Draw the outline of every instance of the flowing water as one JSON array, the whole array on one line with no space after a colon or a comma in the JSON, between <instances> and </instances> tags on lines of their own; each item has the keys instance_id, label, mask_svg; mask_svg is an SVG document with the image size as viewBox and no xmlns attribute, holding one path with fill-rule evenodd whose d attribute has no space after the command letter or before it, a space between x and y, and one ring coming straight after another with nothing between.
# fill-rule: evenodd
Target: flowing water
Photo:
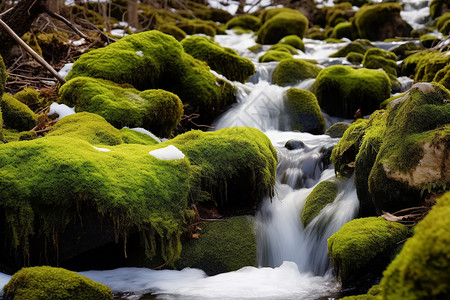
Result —
<instances>
[{"instance_id":1,"label":"flowing water","mask_svg":"<svg viewBox=\"0 0 450 300\"><path fill-rule=\"evenodd\" d=\"M142 299L238 299L327 299L338 297L339 285L332 277L326 240L344 224L354 218L358 209L358 201L352 179L342 180L335 177L333 166L327 163L330 148L339 141L324 135L313 135L305 133L292 132L285 111L283 98L285 91L290 87L281 87L271 84L271 76L277 62L258 64L257 58L269 49L263 45L262 52L255 54L247 49L256 44L251 34L236 35L230 30L227 35L219 35L214 39L223 46L234 48L239 54L252 60L256 67L256 74L245 84L233 82L238 89L238 103L218 119L214 125L216 129L237 126L250 126L262 130L271 140L278 153L278 163L274 198L265 198L257 214L255 228L258 244L258 268L248 267L232 272L208 276L202 270L186 268L180 271L165 270L157 271L144 268L122 268L114 270L80 272L80 274L107 285L115 292L122 293L122 299L140 299L142 295L150 293L157 296L146 296ZM323 180L335 181L338 185L338 195L335 201L325 207L315 219L304 229L300 217L306 198L317 184ZM322 67L337 64L350 64L343 58L327 58L346 43L328 44L321 41L304 39L306 50L294 57L316 59ZM406 0L402 17L416 29L429 20L428 2L420 0ZM288 150L284 144L290 140L302 141L302 147L295 150ZM295 87L310 90L315 79L299 82ZM399 43L373 43L378 47L390 49ZM11 277L0 273L0 289ZM400 78L405 91L412 82L406 78ZM327 127L338 120L325 115Z\"/></svg>"}]
</instances>

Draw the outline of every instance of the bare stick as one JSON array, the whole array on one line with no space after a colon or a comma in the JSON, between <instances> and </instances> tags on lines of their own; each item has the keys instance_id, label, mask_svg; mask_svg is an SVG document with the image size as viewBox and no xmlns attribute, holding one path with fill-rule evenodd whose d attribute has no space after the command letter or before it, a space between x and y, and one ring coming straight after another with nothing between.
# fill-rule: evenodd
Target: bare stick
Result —
<instances>
[{"instance_id":1,"label":"bare stick","mask_svg":"<svg viewBox=\"0 0 450 300\"><path fill-rule=\"evenodd\" d=\"M58 72L41 57L30 47L7 25L4 21L0 19L0 25L15 39L18 44L22 47L37 61L49 71L54 77L58 79L59 82L63 84L66 83L66 80L58 74Z\"/></svg>"},{"instance_id":2,"label":"bare stick","mask_svg":"<svg viewBox=\"0 0 450 300\"><path fill-rule=\"evenodd\" d=\"M89 41L91 41L92 40L77 28L68 20L62 16L52 11L46 7L45 10L45 11L49 16L59 20L61 21L69 27L74 31L81 37Z\"/></svg>"}]
</instances>

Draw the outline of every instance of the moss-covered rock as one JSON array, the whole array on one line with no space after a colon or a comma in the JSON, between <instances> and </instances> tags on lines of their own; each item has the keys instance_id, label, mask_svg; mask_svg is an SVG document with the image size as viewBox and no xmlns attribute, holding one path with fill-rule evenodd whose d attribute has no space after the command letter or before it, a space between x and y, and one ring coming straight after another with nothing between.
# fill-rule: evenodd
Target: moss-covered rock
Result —
<instances>
[{"instance_id":1,"label":"moss-covered rock","mask_svg":"<svg viewBox=\"0 0 450 300\"><path fill-rule=\"evenodd\" d=\"M355 15L354 23L358 31L358 34L360 38L368 39L374 41L379 40L383 40L400 36L409 37L412 27L401 18L400 13L402 9L400 5L395 3L380 3L382 4L367 5L363 6Z\"/></svg>"},{"instance_id":2,"label":"moss-covered rock","mask_svg":"<svg viewBox=\"0 0 450 300\"><path fill-rule=\"evenodd\" d=\"M192 20L188 20L180 22L180 23L176 25L187 34L189 35L200 34L204 34L213 37L216 35L217 31L217 25L213 22L211 21L207 21L196 19Z\"/></svg>"},{"instance_id":3,"label":"moss-covered rock","mask_svg":"<svg viewBox=\"0 0 450 300\"><path fill-rule=\"evenodd\" d=\"M274 8L266 11L263 17L263 24L258 32L257 42L263 44L274 44L284 37L291 35L296 35L302 38L304 37L308 28L308 19L300 12L296 10L287 8Z\"/></svg>"},{"instance_id":4,"label":"moss-covered rock","mask_svg":"<svg viewBox=\"0 0 450 300\"><path fill-rule=\"evenodd\" d=\"M435 19L446 13L449 9L450 3L448 0L432 0L429 5L430 9L430 15L432 19Z\"/></svg>"},{"instance_id":5,"label":"moss-covered rock","mask_svg":"<svg viewBox=\"0 0 450 300\"><path fill-rule=\"evenodd\" d=\"M282 44L289 45L293 47L302 51L305 51L305 47L303 42L301 38L299 36L295 35L290 35L282 38L278 43L278 44Z\"/></svg>"},{"instance_id":6,"label":"moss-covered rock","mask_svg":"<svg viewBox=\"0 0 450 300\"><path fill-rule=\"evenodd\" d=\"M360 53L356 52L351 52L347 54L346 57L347 60L354 65L360 65L362 62L364 58L364 55Z\"/></svg>"},{"instance_id":7,"label":"moss-covered rock","mask_svg":"<svg viewBox=\"0 0 450 300\"><path fill-rule=\"evenodd\" d=\"M198 239L191 240L184 244L180 259L176 262L176 266L181 269L187 267L200 268L209 275L214 275L220 273L234 271L246 266L257 266L256 255L256 237L254 231L254 217L246 216L239 216L216 222L210 222L200 226L202 229Z\"/></svg>"},{"instance_id":8,"label":"moss-covered rock","mask_svg":"<svg viewBox=\"0 0 450 300\"><path fill-rule=\"evenodd\" d=\"M367 115L378 109L380 103L390 96L391 84L389 78L384 71L367 69L365 68L357 69L347 66L340 66L336 65L325 68L319 73L313 86L313 91L316 95L321 108L331 115L346 118L353 118L356 111L359 109L363 115Z\"/></svg>"},{"instance_id":9,"label":"moss-covered rock","mask_svg":"<svg viewBox=\"0 0 450 300\"><path fill-rule=\"evenodd\" d=\"M186 32L185 32L174 24L169 24L163 24L159 26L158 26L157 30L158 30L166 34L168 34L172 36L177 40L179 41L183 40L186 36L187 35Z\"/></svg>"},{"instance_id":10,"label":"moss-covered rock","mask_svg":"<svg viewBox=\"0 0 450 300\"><path fill-rule=\"evenodd\" d=\"M329 57L346 57L349 53L354 52L359 53L364 55L366 51L374 47L368 40L360 40L362 39L354 41L343 47L336 52L330 55Z\"/></svg>"},{"instance_id":11,"label":"moss-covered rock","mask_svg":"<svg viewBox=\"0 0 450 300\"><path fill-rule=\"evenodd\" d=\"M400 223L388 221L380 217L363 218L356 219L347 223L337 232L328 239L328 252L332 261L335 275L341 282L343 288L356 287L362 287L367 279L371 282L375 278L380 277L382 272L399 251L401 247L398 243L408 238L411 234L410 229Z\"/></svg>"},{"instance_id":12,"label":"moss-covered rock","mask_svg":"<svg viewBox=\"0 0 450 300\"><path fill-rule=\"evenodd\" d=\"M261 21L258 17L251 15L247 14L240 16L236 16L229 20L225 25L227 29L231 29L235 27L240 27L244 29L248 29L256 32L261 26Z\"/></svg>"},{"instance_id":13,"label":"moss-covered rock","mask_svg":"<svg viewBox=\"0 0 450 300\"><path fill-rule=\"evenodd\" d=\"M390 51L397 55L398 60L402 60L409 56L410 55L418 51L423 50L423 47L419 45L415 45L417 44L413 42L407 42L391 49Z\"/></svg>"},{"instance_id":14,"label":"moss-covered rock","mask_svg":"<svg viewBox=\"0 0 450 300\"><path fill-rule=\"evenodd\" d=\"M326 135L328 135L333 138L341 138L344 134L347 129L351 126L351 124L344 122L337 122L328 128L325 132Z\"/></svg>"},{"instance_id":15,"label":"moss-covered rock","mask_svg":"<svg viewBox=\"0 0 450 300\"><path fill-rule=\"evenodd\" d=\"M5 297L12 299L34 299L38 300L51 299L77 299L81 300L88 299L113 299L111 290L105 285L95 282L90 279L68 270L61 268L57 268L45 266L35 267L24 268L13 275L10 281L4 288Z\"/></svg>"},{"instance_id":16,"label":"moss-covered rock","mask_svg":"<svg viewBox=\"0 0 450 300\"><path fill-rule=\"evenodd\" d=\"M180 43L174 38L159 31L148 31L125 37L114 43L103 48L94 50L82 55L74 64L66 79L69 80L80 76L107 79L120 84L127 83L139 90L144 90L157 88L166 90L178 95L184 104L189 106L189 113L195 112L200 113L202 122L210 122L227 106L235 101L234 88L228 83L215 77L210 71L206 64L185 53Z\"/></svg>"},{"instance_id":17,"label":"moss-covered rock","mask_svg":"<svg viewBox=\"0 0 450 300\"><path fill-rule=\"evenodd\" d=\"M29 107L31 110L36 111L36 109L40 108L48 104L46 100L39 92L34 89L28 88L24 88L24 89L15 94L14 97L15 98Z\"/></svg>"},{"instance_id":18,"label":"moss-covered rock","mask_svg":"<svg viewBox=\"0 0 450 300\"><path fill-rule=\"evenodd\" d=\"M261 55L258 59L259 62L263 62L280 61L287 59L292 59L293 57L291 53L287 51L271 50L270 50L265 53L266 54Z\"/></svg>"},{"instance_id":19,"label":"moss-covered rock","mask_svg":"<svg viewBox=\"0 0 450 300\"><path fill-rule=\"evenodd\" d=\"M403 249L389 266L383 274L383 278L380 284L383 298L386 299L446 299L450 297L450 275L448 271L450 264L450 250L448 246L450 242L450 235L448 229L450 225L450 219L447 217L450 212L450 194L448 192L437 200L437 202L426 217L415 227L414 236L405 243Z\"/></svg>"},{"instance_id":20,"label":"moss-covered rock","mask_svg":"<svg viewBox=\"0 0 450 300\"><path fill-rule=\"evenodd\" d=\"M120 131L121 138L124 143L129 144L153 145L157 144L161 141L148 134L127 128L122 128Z\"/></svg>"},{"instance_id":21,"label":"moss-covered rock","mask_svg":"<svg viewBox=\"0 0 450 300\"><path fill-rule=\"evenodd\" d=\"M448 155L450 130L450 104L448 100L450 96L449 91L439 84L417 83L404 96L391 102L384 133L384 137L369 177L369 190L377 209L392 212L407 207L423 205L427 193L435 193L447 189L450 183L450 175L447 171L450 167L450 160Z\"/></svg>"},{"instance_id":22,"label":"moss-covered rock","mask_svg":"<svg viewBox=\"0 0 450 300\"><path fill-rule=\"evenodd\" d=\"M345 37L346 38L352 39L352 40L356 38L357 34L353 23L349 22L341 22L334 26L331 36L332 38L341 39Z\"/></svg>"},{"instance_id":23,"label":"moss-covered rock","mask_svg":"<svg viewBox=\"0 0 450 300\"><path fill-rule=\"evenodd\" d=\"M445 35L448 35L450 32L450 12L447 12L438 18L436 22L436 26L439 32L440 32Z\"/></svg>"},{"instance_id":24,"label":"moss-covered rock","mask_svg":"<svg viewBox=\"0 0 450 300\"><path fill-rule=\"evenodd\" d=\"M183 105L180 99L175 94L162 90L147 90L140 92L133 88L128 88L107 80L84 77L78 77L69 81L60 88L61 101L69 106L74 107L79 112L85 111L95 113L102 116L110 123L117 128L128 127L142 127L152 132L159 137L170 137L174 132L175 128L180 121L183 114Z\"/></svg>"},{"instance_id":25,"label":"moss-covered rock","mask_svg":"<svg viewBox=\"0 0 450 300\"><path fill-rule=\"evenodd\" d=\"M285 59L280 62L275 69L272 75L272 83L282 86L287 86L294 85L303 80L310 78L314 78L318 75L322 68L316 65L305 60L299 59Z\"/></svg>"},{"instance_id":26,"label":"moss-covered rock","mask_svg":"<svg viewBox=\"0 0 450 300\"><path fill-rule=\"evenodd\" d=\"M32 129L37 123L37 118L33 111L31 111L29 107L24 104L10 95L5 93L1 99L0 104L1 109L3 117L3 121L8 128L16 129L20 131L24 131Z\"/></svg>"},{"instance_id":27,"label":"moss-covered rock","mask_svg":"<svg viewBox=\"0 0 450 300\"><path fill-rule=\"evenodd\" d=\"M388 75L391 82L391 87L392 93L396 93L401 92L401 85L397 78L397 57L394 53L378 48L372 48L367 50L364 56L362 63L365 68L372 69L383 69Z\"/></svg>"},{"instance_id":28,"label":"moss-covered rock","mask_svg":"<svg viewBox=\"0 0 450 300\"><path fill-rule=\"evenodd\" d=\"M302 132L308 132L314 134L321 134L324 132L325 122L320 110L320 108L317 99L314 94L309 91L295 88L290 88L286 93L285 100L285 104L290 120L292 130L296 130Z\"/></svg>"},{"instance_id":29,"label":"moss-covered rock","mask_svg":"<svg viewBox=\"0 0 450 300\"><path fill-rule=\"evenodd\" d=\"M332 203L335 199L338 193L338 187L336 182L328 181L322 181L316 186L306 199L301 215L302 225L306 228L310 222L314 219L327 204Z\"/></svg>"},{"instance_id":30,"label":"moss-covered rock","mask_svg":"<svg viewBox=\"0 0 450 300\"><path fill-rule=\"evenodd\" d=\"M426 48L431 48L437 45L441 40L440 38L432 35L424 34L426 35L421 35L419 39L421 45ZM450 30L450 27L449 28Z\"/></svg>"},{"instance_id":31,"label":"moss-covered rock","mask_svg":"<svg viewBox=\"0 0 450 300\"><path fill-rule=\"evenodd\" d=\"M347 22L350 17L354 15L354 11L352 9L352 5L347 1L340 3L338 3L332 6L323 6L320 11L324 19L322 23L323 27L333 27L342 22Z\"/></svg>"},{"instance_id":32,"label":"moss-covered rock","mask_svg":"<svg viewBox=\"0 0 450 300\"><path fill-rule=\"evenodd\" d=\"M298 50L292 46L285 44L277 43L269 48L269 52L270 50L279 51L280 51L292 54L292 55L296 55L298 54Z\"/></svg>"},{"instance_id":33,"label":"moss-covered rock","mask_svg":"<svg viewBox=\"0 0 450 300\"><path fill-rule=\"evenodd\" d=\"M214 70L228 78L229 80L245 82L249 77L255 73L255 68L253 64L249 59L241 57L233 49L221 47L220 45L205 37L199 36L192 36L185 39L181 42L185 52L197 59L204 61Z\"/></svg>"}]
</instances>

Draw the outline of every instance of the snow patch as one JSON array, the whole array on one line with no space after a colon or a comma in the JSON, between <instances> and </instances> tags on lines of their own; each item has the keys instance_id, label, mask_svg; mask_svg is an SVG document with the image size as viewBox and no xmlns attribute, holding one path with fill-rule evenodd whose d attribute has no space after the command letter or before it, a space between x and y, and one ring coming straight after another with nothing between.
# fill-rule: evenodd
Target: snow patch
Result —
<instances>
[{"instance_id":1,"label":"snow patch","mask_svg":"<svg viewBox=\"0 0 450 300\"><path fill-rule=\"evenodd\" d=\"M107 148L101 148L93 146L93 148L99 151L104 152L110 152L111 150Z\"/></svg>"},{"instance_id":2,"label":"snow patch","mask_svg":"<svg viewBox=\"0 0 450 300\"><path fill-rule=\"evenodd\" d=\"M185 156L179 149L172 145L167 146L167 147L154 150L149 152L149 154L159 159L164 160L172 160L183 159Z\"/></svg>"},{"instance_id":3,"label":"snow patch","mask_svg":"<svg viewBox=\"0 0 450 300\"><path fill-rule=\"evenodd\" d=\"M73 63L68 63L66 64L60 69L58 73L61 77L65 78L71 70L73 66Z\"/></svg>"},{"instance_id":4,"label":"snow patch","mask_svg":"<svg viewBox=\"0 0 450 300\"><path fill-rule=\"evenodd\" d=\"M50 106L50 111L49 109L48 115L58 114L58 118L55 119L58 120L66 116L70 115L75 114L75 107L71 108L64 104L52 103Z\"/></svg>"},{"instance_id":5,"label":"snow patch","mask_svg":"<svg viewBox=\"0 0 450 300\"><path fill-rule=\"evenodd\" d=\"M143 52L139 50L140 51L136 51L136 54L141 57L145 56L144 55Z\"/></svg>"}]
</instances>

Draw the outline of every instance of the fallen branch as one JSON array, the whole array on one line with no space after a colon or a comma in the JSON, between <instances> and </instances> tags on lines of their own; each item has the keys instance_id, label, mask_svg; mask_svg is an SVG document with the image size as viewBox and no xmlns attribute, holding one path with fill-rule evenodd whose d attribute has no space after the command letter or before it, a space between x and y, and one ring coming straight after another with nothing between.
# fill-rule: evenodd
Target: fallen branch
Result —
<instances>
[{"instance_id":1,"label":"fallen branch","mask_svg":"<svg viewBox=\"0 0 450 300\"><path fill-rule=\"evenodd\" d=\"M73 25L71 22L62 16L52 11L47 7L46 6L45 11L49 16L61 21L62 22L72 29L73 31L81 37L87 40L92 42L92 39L90 38Z\"/></svg>"},{"instance_id":2,"label":"fallen branch","mask_svg":"<svg viewBox=\"0 0 450 300\"><path fill-rule=\"evenodd\" d=\"M20 46L26 50L33 58L49 71L54 77L58 79L59 82L63 84L67 81L49 64L41 57L30 47L7 25L4 21L0 19L0 24L8 34L12 36Z\"/></svg>"}]
</instances>

